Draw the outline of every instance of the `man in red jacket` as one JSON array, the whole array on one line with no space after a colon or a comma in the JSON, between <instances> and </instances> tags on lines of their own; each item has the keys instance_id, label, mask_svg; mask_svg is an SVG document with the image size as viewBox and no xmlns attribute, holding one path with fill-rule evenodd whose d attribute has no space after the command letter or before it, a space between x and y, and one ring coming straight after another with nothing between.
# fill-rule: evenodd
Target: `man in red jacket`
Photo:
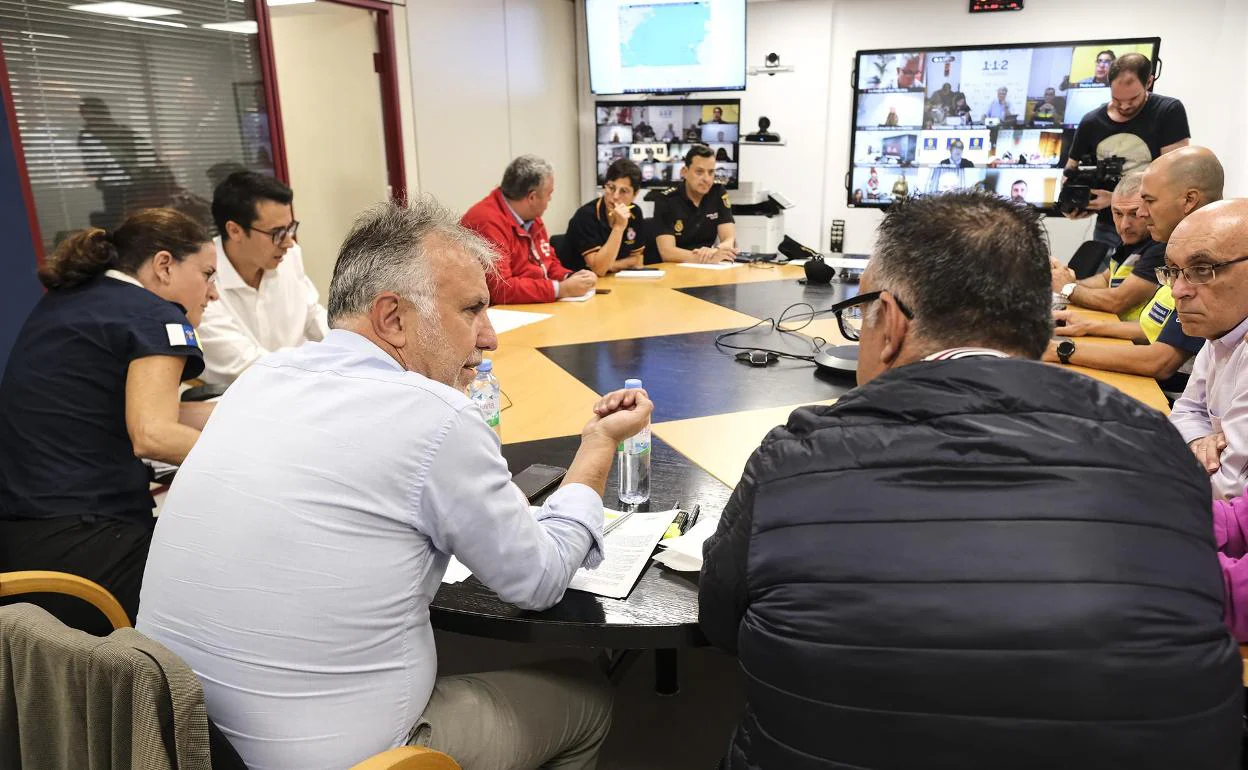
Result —
<instances>
[{"instance_id":1,"label":"man in red jacket","mask_svg":"<svg viewBox=\"0 0 1248 770\"><path fill-rule=\"evenodd\" d=\"M550 202L554 188L553 169L547 161L532 155L523 155L513 160L506 168L501 185L467 211L460 223L477 232L496 246L500 253L497 273L486 276L492 305L552 302L561 298L583 296L593 290L598 276L591 270L570 271L558 261L541 218Z\"/></svg>"}]
</instances>

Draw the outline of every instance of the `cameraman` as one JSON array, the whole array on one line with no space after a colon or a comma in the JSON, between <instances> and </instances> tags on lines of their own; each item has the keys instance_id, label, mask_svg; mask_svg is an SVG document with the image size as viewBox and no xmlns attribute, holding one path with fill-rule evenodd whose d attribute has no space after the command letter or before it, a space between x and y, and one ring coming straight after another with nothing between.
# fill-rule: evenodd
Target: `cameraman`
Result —
<instances>
[{"instance_id":1,"label":"cameraman","mask_svg":"<svg viewBox=\"0 0 1248 770\"><path fill-rule=\"evenodd\" d=\"M1109 69L1111 101L1083 117L1071 143L1067 169L1077 169L1082 158L1101 160L1115 156L1125 157L1124 171L1130 173L1164 154L1189 144L1190 132L1185 109L1178 99L1150 93L1153 81L1151 60L1139 53L1128 53L1116 59ZM1081 219L1096 211L1097 219L1093 239L1116 248L1122 243L1114 227L1110 209L1111 191L1096 189L1086 211L1067 213L1068 218Z\"/></svg>"}]
</instances>

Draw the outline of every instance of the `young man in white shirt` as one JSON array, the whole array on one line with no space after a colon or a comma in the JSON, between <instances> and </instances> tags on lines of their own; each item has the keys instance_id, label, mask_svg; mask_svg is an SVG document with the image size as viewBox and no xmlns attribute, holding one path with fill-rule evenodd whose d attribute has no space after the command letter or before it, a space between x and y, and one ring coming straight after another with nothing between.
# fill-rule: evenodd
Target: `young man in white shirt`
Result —
<instances>
[{"instance_id":1,"label":"young man in white shirt","mask_svg":"<svg viewBox=\"0 0 1248 770\"><path fill-rule=\"evenodd\" d=\"M260 357L276 350L323 339L328 330L325 308L320 304L318 292L304 271L301 251L295 240L299 224L293 217L291 189L274 178L249 171L237 171L225 179L215 190L212 211L217 230L219 300L209 305L198 331L203 345L206 366L202 378L207 383L228 385Z\"/></svg>"}]
</instances>

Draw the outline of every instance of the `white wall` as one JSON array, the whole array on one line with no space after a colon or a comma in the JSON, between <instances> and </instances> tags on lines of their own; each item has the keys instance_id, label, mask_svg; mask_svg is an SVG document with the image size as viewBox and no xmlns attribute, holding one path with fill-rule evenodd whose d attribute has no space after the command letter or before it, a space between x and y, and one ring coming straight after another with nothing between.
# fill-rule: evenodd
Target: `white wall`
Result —
<instances>
[{"instance_id":1,"label":"white wall","mask_svg":"<svg viewBox=\"0 0 1248 770\"><path fill-rule=\"evenodd\" d=\"M1178 12L1175 0L1035 0L1022 12L970 15L965 0L751 0L747 7L747 64L760 65L766 52L776 51L783 62L797 65L796 73L750 78L742 98L743 128L765 113L790 145L782 148L742 148L742 179L775 189L796 200L798 207L786 213L786 230L800 241L826 249L832 219L847 220L846 251L870 252L881 211L847 207L844 179L849 167L850 115L854 97L849 83L857 49L949 46L1082 39L1161 36L1164 70L1156 92L1181 98L1187 107L1194 141L1216 151L1227 169L1227 196L1248 198L1248 152L1242 137L1248 118L1248 62L1241 53L1248 44L1248 3L1244 0L1184 0ZM593 98L582 84L580 108L582 195L593 195ZM1055 256L1068 257L1091 230L1091 220L1076 222L1051 217L1048 221ZM586 60L583 40L578 47L583 80Z\"/></svg>"},{"instance_id":2,"label":"white wall","mask_svg":"<svg viewBox=\"0 0 1248 770\"><path fill-rule=\"evenodd\" d=\"M416 158L419 166L421 188L457 211L465 210L499 184L506 164L517 155L531 153L544 157L555 166L556 191L545 217L552 232L559 232L579 203L580 167L578 156L574 6L570 0L422 0L407 4L407 27L413 101Z\"/></svg>"},{"instance_id":3,"label":"white wall","mask_svg":"<svg viewBox=\"0 0 1248 770\"><path fill-rule=\"evenodd\" d=\"M772 120L771 130L782 135L784 146L740 145L742 178L759 182L769 190L778 191L797 205L784 212L786 234L815 249L827 241L825 213L833 191L827 173L830 166L826 133L830 95L836 92L836 81L830 80L831 46L836 0L804 0L749 4L747 20L747 66L761 66L767 53L778 53L781 64L795 66L795 72L747 77L747 89L742 98L742 132L756 130L758 117L764 114ZM843 116L832 115L834 122Z\"/></svg>"},{"instance_id":4,"label":"white wall","mask_svg":"<svg viewBox=\"0 0 1248 770\"><path fill-rule=\"evenodd\" d=\"M366 9L330 3L318 3L274 7L271 12L275 62L281 100L287 157L296 214L302 223L299 234L305 269L323 297L327 295L340 245L360 211L387 198L388 179L379 77L374 68L374 53L379 50L374 15Z\"/></svg>"}]
</instances>

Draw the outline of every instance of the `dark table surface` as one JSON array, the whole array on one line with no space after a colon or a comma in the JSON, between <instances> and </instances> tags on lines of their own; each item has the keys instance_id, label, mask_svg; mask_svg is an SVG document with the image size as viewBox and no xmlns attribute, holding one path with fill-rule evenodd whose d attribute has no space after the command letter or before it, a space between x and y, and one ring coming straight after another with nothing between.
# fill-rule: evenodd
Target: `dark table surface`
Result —
<instances>
[{"instance_id":1,"label":"dark table surface","mask_svg":"<svg viewBox=\"0 0 1248 770\"><path fill-rule=\"evenodd\" d=\"M651 562L626 599L611 599L571 589L556 606L541 612L526 611L504 602L474 577L460 583L443 585L430 608L432 623L438 629L503 640L624 649L680 648L707 644L697 626L697 574L679 573ZM720 513L732 490L655 437L652 444L651 506L659 510L680 502L687 506L700 505L704 515ZM579 444L579 437L565 437L505 445L501 448L514 474L535 462L567 467ZM606 505L612 506L618 484L615 469L607 481Z\"/></svg>"},{"instance_id":2,"label":"dark table surface","mask_svg":"<svg viewBox=\"0 0 1248 770\"><path fill-rule=\"evenodd\" d=\"M621 387L624 378L640 376L656 404L656 422L740 411L838 397L854 382L812 375L812 364L787 360L761 370L734 362L732 352L715 349L716 331L544 347L540 352L599 394ZM526 611L504 602L475 578L441 587L430 609L434 628L501 640L638 650L678 648L707 644L697 626L697 574L679 573L651 562L625 599L611 599L571 589L557 605L543 612ZM754 283L681 289L689 295L760 318L776 317L790 304L806 301L819 310L858 292L857 284L806 286L792 279ZM658 438L653 439L650 506L700 505L704 516L719 514L732 490ZM571 436L503 445L502 450L514 474L535 463L568 467L579 444L579 437ZM803 335L783 335L761 328L730 341L745 347L767 347L809 355L812 341ZM617 479L613 469L604 494L607 507L624 507L615 502Z\"/></svg>"}]
</instances>

